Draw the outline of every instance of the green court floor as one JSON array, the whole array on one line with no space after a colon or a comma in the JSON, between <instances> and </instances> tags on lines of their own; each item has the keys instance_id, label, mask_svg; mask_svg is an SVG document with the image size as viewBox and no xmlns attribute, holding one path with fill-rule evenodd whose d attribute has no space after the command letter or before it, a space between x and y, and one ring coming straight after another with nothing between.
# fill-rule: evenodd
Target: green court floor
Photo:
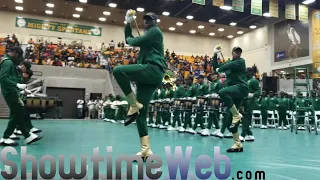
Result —
<instances>
[{"instance_id":1,"label":"green court floor","mask_svg":"<svg viewBox=\"0 0 320 180\"><path fill-rule=\"evenodd\" d=\"M192 146L192 152L189 169L189 174L195 175L195 162L197 157L201 155L207 155L214 159L214 146L220 146L222 154L229 156L231 163L231 176L227 179L237 179L237 171L244 171L243 179L247 179L244 176L247 170L252 172L252 179L256 179L254 175L256 171L264 171L267 180L313 180L320 179L320 135L316 136L314 133L302 132L297 135L288 131L280 131L273 129L263 130L257 129L253 129L256 141L251 143L244 143L244 153L228 154L224 151L232 145L232 139L218 139L214 137L202 137L198 135L182 134L181 133L149 128L149 132L151 139L151 146L154 153L162 158L163 164L161 169L163 176L159 179L167 179L168 169L165 150L165 146L170 146L173 154L175 146L181 146L185 154L187 146ZM51 155L55 157L57 162L59 155L65 155L65 163L66 174L69 170L70 155L75 155L77 162L76 167L78 174L80 171L80 155L86 155L88 164L88 176L92 178L93 166L90 160L93 153L93 149L99 147L101 156L104 156L106 162L107 155L112 155L114 165L117 157L123 155L134 155L140 148L138 133L135 124L124 128L123 124L113 124L95 120L46 120L36 121L32 121L36 128L42 129L44 138L40 141L27 147L27 154L31 154L37 158L38 162L43 155ZM8 155L8 159L20 165L20 147L16 147L19 156ZM0 120L0 127L2 131L6 128L7 120ZM100 173L106 173L106 167L105 163L101 163L100 168ZM113 146L112 154L106 152L107 146ZM27 173L31 173L31 161L27 165ZM125 172L125 162L122 165L122 171ZM1 160L0 169L5 168ZM210 179L217 179L213 173ZM49 165L46 165L46 171L49 172ZM198 179L191 175L189 179ZM221 163L222 171L225 163ZM115 172L115 165L112 166ZM21 145L23 140L19 140ZM213 162L211 169L213 172Z\"/></svg>"}]
</instances>

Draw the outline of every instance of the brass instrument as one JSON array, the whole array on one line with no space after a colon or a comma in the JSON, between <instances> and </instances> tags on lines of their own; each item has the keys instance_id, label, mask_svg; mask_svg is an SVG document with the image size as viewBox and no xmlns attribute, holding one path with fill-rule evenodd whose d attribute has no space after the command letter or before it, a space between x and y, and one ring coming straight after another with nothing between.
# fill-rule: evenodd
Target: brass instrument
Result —
<instances>
[{"instance_id":1,"label":"brass instrument","mask_svg":"<svg viewBox=\"0 0 320 180\"><path fill-rule=\"evenodd\" d=\"M176 84L175 83L176 78L169 77L171 76L168 74L167 73L164 77L162 82L165 84L170 83L172 87L172 88L174 92L177 88Z\"/></svg>"}]
</instances>

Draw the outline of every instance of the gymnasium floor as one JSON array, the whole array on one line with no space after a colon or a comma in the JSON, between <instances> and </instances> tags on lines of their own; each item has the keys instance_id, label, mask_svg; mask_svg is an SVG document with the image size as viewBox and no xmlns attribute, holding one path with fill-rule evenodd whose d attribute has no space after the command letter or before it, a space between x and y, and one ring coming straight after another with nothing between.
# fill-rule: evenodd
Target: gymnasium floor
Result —
<instances>
[{"instance_id":1,"label":"gymnasium floor","mask_svg":"<svg viewBox=\"0 0 320 180\"><path fill-rule=\"evenodd\" d=\"M199 135L181 134L177 132L169 132L162 130L149 128L149 132L151 139L151 144L153 152L161 157L163 161L163 165L161 169L164 177L168 174L168 169L164 147L169 146L174 150L175 146L182 146L184 154L186 146L193 146L189 169L189 174L195 175L195 159L200 155L208 155L213 159L214 146L221 146L221 154L228 155L231 161L231 177L227 179L238 179L236 175L237 170L238 171L252 171L252 179L256 179L254 175L256 171L264 171L267 180L311 180L320 179L320 135L310 134L305 131L297 135L288 131L280 131L272 129L265 130L253 129L256 141L252 143L248 142L244 144L244 153L230 154L225 153L226 148L233 144L231 139L225 139L221 140L214 137L200 137ZM42 156L48 154L54 156L57 160L59 155L66 155L65 165L69 167L69 158L72 153L77 156L77 163L76 168L80 173L80 155L87 155L88 169L89 177L92 177L92 163L89 162L95 148L100 146L100 155L107 157L106 146L113 146L113 152L108 154L113 156L113 161L115 164L115 159L121 155L133 155L140 149L139 140L135 124L124 128L123 124L114 124L93 120L45 120L41 121L33 121L35 127L42 129L44 137L41 141L27 147L27 154L32 154L37 158L38 162ZM20 157L9 155L8 159L20 165ZM1 119L0 124L1 131L6 127L7 121ZM100 173L105 173L106 166L100 163ZM31 172L31 163L27 163L27 172ZM125 171L125 163L122 163L122 171ZM0 169L5 168L1 160ZM217 179L213 173L210 179ZM20 144L23 144L23 140L19 140ZM65 166L66 172L70 169ZM189 179L198 179L194 176ZM21 151L18 146L17 151ZM213 171L213 162L211 170ZM221 167L225 164L221 163ZM48 170L49 166L45 168ZM115 171L115 165L113 167Z\"/></svg>"}]
</instances>

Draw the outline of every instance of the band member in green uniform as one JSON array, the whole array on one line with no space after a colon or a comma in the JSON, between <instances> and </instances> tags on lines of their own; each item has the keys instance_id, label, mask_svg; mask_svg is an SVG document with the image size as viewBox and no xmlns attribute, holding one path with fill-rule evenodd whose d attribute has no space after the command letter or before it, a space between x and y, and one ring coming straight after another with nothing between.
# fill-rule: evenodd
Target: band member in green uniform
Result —
<instances>
[{"instance_id":1,"label":"band member in green uniform","mask_svg":"<svg viewBox=\"0 0 320 180\"><path fill-rule=\"evenodd\" d=\"M163 84L160 90L159 97L159 98L161 102L161 109L158 117L158 114L157 117L157 121L160 123L159 128L161 129L165 129L166 127L163 123L165 120L165 109L162 105L162 102L165 101L166 97L166 86L167 85Z\"/></svg>"},{"instance_id":2,"label":"band member in green uniform","mask_svg":"<svg viewBox=\"0 0 320 180\"><path fill-rule=\"evenodd\" d=\"M174 92L174 99L180 101L178 102L182 102L179 100L185 96L185 90L182 84L182 80L180 79L176 79L176 84L177 88ZM177 123L178 127L181 127L181 121L180 114L182 114L182 111L178 108L180 108L180 105L176 105L179 107L175 107L173 114L173 121L172 126L174 131Z\"/></svg>"},{"instance_id":3,"label":"band member in green uniform","mask_svg":"<svg viewBox=\"0 0 320 180\"><path fill-rule=\"evenodd\" d=\"M211 135L213 135L213 136L219 132L220 132L220 126L219 124L220 114L219 110L221 109L215 109L217 110L210 111L209 114L207 128L203 131L201 135L204 136L210 136L210 132L213 123L215 125L215 129L216 129ZM219 78L219 74L217 72L213 72L215 73L211 74L211 82L209 88L209 93L207 94L214 94L218 95L218 92L223 86Z\"/></svg>"},{"instance_id":4,"label":"band member in green uniform","mask_svg":"<svg viewBox=\"0 0 320 180\"><path fill-rule=\"evenodd\" d=\"M287 130L287 126L286 128L287 122L286 116L287 114L288 109L289 111L289 106L290 104L289 99L285 97L285 93L282 91L280 92L280 96L277 100L277 109L279 116L279 122L278 126L279 125L278 129L280 130L285 129L283 130Z\"/></svg>"},{"instance_id":5,"label":"band member in green uniform","mask_svg":"<svg viewBox=\"0 0 320 180\"><path fill-rule=\"evenodd\" d=\"M193 131L192 126L191 118L192 114L192 107L189 108L191 109L186 109L184 113L185 113L184 118L184 123L183 128L180 129L179 132L191 132ZM186 89L185 98L192 98L196 97L197 89L195 85L193 83L193 78L192 76L188 76L186 80L187 87Z\"/></svg>"},{"instance_id":6,"label":"band member in green uniform","mask_svg":"<svg viewBox=\"0 0 320 180\"><path fill-rule=\"evenodd\" d=\"M261 129L265 129L269 128L267 126L268 113L269 101L269 97L267 95L266 91L262 91L262 93L260 97L259 98L259 108L261 112L262 121L261 128Z\"/></svg>"},{"instance_id":7,"label":"band member in green uniform","mask_svg":"<svg viewBox=\"0 0 320 180\"><path fill-rule=\"evenodd\" d=\"M269 94L268 102L268 106L267 110L270 111L272 111L274 113L277 107L276 108L277 100L276 102L277 98L273 92L274 91L270 91ZM271 122L268 122L270 127L274 127L276 125L271 123Z\"/></svg>"},{"instance_id":8,"label":"band member in green uniform","mask_svg":"<svg viewBox=\"0 0 320 180\"><path fill-rule=\"evenodd\" d=\"M229 130L233 133L234 145L226 151L229 152L243 152L243 147L239 138L238 129L242 116L238 110L240 107L242 102L248 95L249 91L246 78L246 68L245 59L241 58L242 50L240 47L234 47L232 51L232 60L222 64L218 63L217 55L221 50L221 46L216 46L214 55L213 60L217 73L225 72L227 77L226 82L226 86L218 92L220 97L226 106L228 111L230 111L232 115L232 123Z\"/></svg>"},{"instance_id":9,"label":"band member in green uniform","mask_svg":"<svg viewBox=\"0 0 320 180\"><path fill-rule=\"evenodd\" d=\"M193 126L193 131L189 132L191 133L195 133L196 135L196 130L198 126L199 124L201 129L198 133L200 133L200 134L204 131L205 127L204 128L203 121L204 111L203 106L198 106L196 110L196 115L195 122ZM196 97L203 97L208 94L208 87L204 82L204 77L203 75L199 75L197 78L197 90ZM204 101L203 104L201 105L204 105Z\"/></svg>"},{"instance_id":10,"label":"band member in green uniform","mask_svg":"<svg viewBox=\"0 0 320 180\"><path fill-rule=\"evenodd\" d=\"M126 96L129 106L128 117L124 125L128 125L136 120L138 130L140 138L141 151L136 154L144 159L153 154L150 147L150 141L148 133L147 120L147 113L149 104L153 94L162 82L166 67L166 63L164 57L163 36L162 32L157 25L157 15L153 13L148 13L144 15L145 34L136 38L132 34L131 22L133 21L135 13L132 14L133 10L129 10L126 15L127 24L125 27L125 38L128 45L140 47L139 55L137 64L134 64L122 66L118 66L113 70L113 74L120 87ZM136 95L132 92L130 81L136 82L137 88L137 93Z\"/></svg>"},{"instance_id":11,"label":"band member in green uniform","mask_svg":"<svg viewBox=\"0 0 320 180\"><path fill-rule=\"evenodd\" d=\"M168 109L164 109L164 111L162 115L163 119L163 126L166 127L168 126L169 130L171 127L171 116L170 107L166 108ZM172 85L170 83L166 83L166 93L165 98L166 100L170 100L173 99L174 95L174 90L173 92Z\"/></svg>"},{"instance_id":12,"label":"band member in green uniform","mask_svg":"<svg viewBox=\"0 0 320 180\"><path fill-rule=\"evenodd\" d=\"M10 110L10 116L11 118L5 131L3 137L0 141L0 145L7 146L15 146L19 144L9 138L13 133L17 126L20 128L22 133L25 138L25 143L30 144L37 141L41 139L41 137L35 134L29 132L26 126L24 118L24 105L23 101L19 98L20 90L26 89L26 84L20 84L21 79L22 79L21 75L16 67L22 62L23 50L19 47L14 47L9 50L9 53L4 56L1 60L0 65L0 79L1 91L4 98Z\"/></svg>"},{"instance_id":13,"label":"band member in green uniform","mask_svg":"<svg viewBox=\"0 0 320 180\"><path fill-rule=\"evenodd\" d=\"M248 84L249 92L248 97L244 100L243 104L243 108L244 112L243 112L242 131L241 136L239 137L241 141L254 141L254 137L251 130L250 129L250 125L252 120L252 116L256 101L259 97L261 92L259 84L259 82L254 75L255 75L254 69L252 68L247 68L247 72Z\"/></svg>"},{"instance_id":14,"label":"band member in green uniform","mask_svg":"<svg viewBox=\"0 0 320 180\"><path fill-rule=\"evenodd\" d=\"M155 109L153 104L153 109L149 109L149 113L148 117L149 117L148 123L150 127L155 127L154 121L154 117ZM154 93L152 97L152 101L154 101L158 99L158 88Z\"/></svg>"},{"instance_id":15,"label":"band member in green uniform","mask_svg":"<svg viewBox=\"0 0 320 180\"><path fill-rule=\"evenodd\" d=\"M304 117L306 112L308 111L305 110L299 110L296 112L299 117L298 116L296 124L298 129L299 130L305 130L305 117ZM295 99L296 103L295 101L296 108L305 108L309 106L309 104L305 99L303 95L300 90L298 91L297 89L297 97Z\"/></svg>"}]
</instances>

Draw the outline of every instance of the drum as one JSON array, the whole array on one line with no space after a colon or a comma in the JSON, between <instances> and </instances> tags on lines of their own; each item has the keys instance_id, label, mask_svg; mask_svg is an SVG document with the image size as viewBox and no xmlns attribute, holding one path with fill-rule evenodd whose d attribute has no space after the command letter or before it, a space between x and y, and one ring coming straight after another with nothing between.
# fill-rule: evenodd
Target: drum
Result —
<instances>
[{"instance_id":1,"label":"drum","mask_svg":"<svg viewBox=\"0 0 320 180\"><path fill-rule=\"evenodd\" d=\"M181 107L182 102L181 99L174 99L173 104L174 108L176 109L180 109Z\"/></svg>"},{"instance_id":2,"label":"drum","mask_svg":"<svg viewBox=\"0 0 320 180\"><path fill-rule=\"evenodd\" d=\"M161 108L161 104L160 100L157 100L153 103L155 103L155 107L156 111L159 111Z\"/></svg>"},{"instance_id":3,"label":"drum","mask_svg":"<svg viewBox=\"0 0 320 180\"><path fill-rule=\"evenodd\" d=\"M155 101L151 101L149 107L149 112L153 112L155 107Z\"/></svg>"},{"instance_id":4,"label":"drum","mask_svg":"<svg viewBox=\"0 0 320 180\"><path fill-rule=\"evenodd\" d=\"M203 107L204 106L206 101L206 97L200 96L202 97L197 97L196 101L198 101L196 103L198 107Z\"/></svg>"},{"instance_id":5,"label":"drum","mask_svg":"<svg viewBox=\"0 0 320 180\"><path fill-rule=\"evenodd\" d=\"M221 104L221 99L217 96L210 96L208 99L208 105L210 109L218 110L220 108Z\"/></svg>"},{"instance_id":6,"label":"drum","mask_svg":"<svg viewBox=\"0 0 320 180\"><path fill-rule=\"evenodd\" d=\"M187 110L191 110L192 108L193 103L192 99L185 99L183 105L184 109Z\"/></svg>"},{"instance_id":7,"label":"drum","mask_svg":"<svg viewBox=\"0 0 320 180\"><path fill-rule=\"evenodd\" d=\"M170 100L166 99L165 100L161 102L161 106L163 109L164 110L169 110L170 108L171 103Z\"/></svg>"}]
</instances>

